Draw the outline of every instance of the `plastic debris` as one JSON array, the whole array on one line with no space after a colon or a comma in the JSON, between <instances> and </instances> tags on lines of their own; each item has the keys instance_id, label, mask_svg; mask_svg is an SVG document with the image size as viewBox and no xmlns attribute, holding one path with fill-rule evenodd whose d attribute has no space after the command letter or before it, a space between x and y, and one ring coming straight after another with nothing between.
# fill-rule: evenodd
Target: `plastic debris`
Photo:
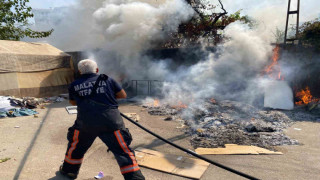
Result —
<instances>
[{"instance_id":1,"label":"plastic debris","mask_svg":"<svg viewBox=\"0 0 320 180\"><path fill-rule=\"evenodd\" d=\"M66 100L65 99L61 97L59 97L54 101L58 102L62 102Z\"/></svg>"},{"instance_id":2,"label":"plastic debris","mask_svg":"<svg viewBox=\"0 0 320 180\"><path fill-rule=\"evenodd\" d=\"M67 106L66 109L69 114L77 114L77 106Z\"/></svg>"},{"instance_id":3,"label":"plastic debris","mask_svg":"<svg viewBox=\"0 0 320 180\"><path fill-rule=\"evenodd\" d=\"M15 107L10 104L10 100L9 98L11 97L5 96L0 96L0 111L5 111L13 108Z\"/></svg>"},{"instance_id":4,"label":"plastic debris","mask_svg":"<svg viewBox=\"0 0 320 180\"><path fill-rule=\"evenodd\" d=\"M294 128L294 130L302 131L301 130L303 129L298 128Z\"/></svg>"},{"instance_id":5,"label":"plastic debris","mask_svg":"<svg viewBox=\"0 0 320 180\"><path fill-rule=\"evenodd\" d=\"M0 159L0 163L6 162L7 161L11 159L12 158L3 158L5 159Z\"/></svg>"},{"instance_id":6,"label":"plastic debris","mask_svg":"<svg viewBox=\"0 0 320 180\"><path fill-rule=\"evenodd\" d=\"M20 126L16 126L13 128L20 128Z\"/></svg>"},{"instance_id":7,"label":"plastic debris","mask_svg":"<svg viewBox=\"0 0 320 180\"><path fill-rule=\"evenodd\" d=\"M102 179L104 176L104 174L101 170L98 175L93 178L98 179Z\"/></svg>"},{"instance_id":8,"label":"plastic debris","mask_svg":"<svg viewBox=\"0 0 320 180\"><path fill-rule=\"evenodd\" d=\"M176 159L179 161L180 161L184 158L181 156L180 156Z\"/></svg>"}]
</instances>

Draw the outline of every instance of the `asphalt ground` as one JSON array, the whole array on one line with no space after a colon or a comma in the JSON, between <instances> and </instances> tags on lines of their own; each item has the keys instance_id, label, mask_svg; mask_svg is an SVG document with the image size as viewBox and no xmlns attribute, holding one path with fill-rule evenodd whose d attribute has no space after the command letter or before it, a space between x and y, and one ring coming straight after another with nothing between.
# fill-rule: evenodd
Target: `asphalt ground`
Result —
<instances>
[{"instance_id":1,"label":"asphalt ground","mask_svg":"<svg viewBox=\"0 0 320 180\"><path fill-rule=\"evenodd\" d=\"M69 115L64 108L69 104L66 102L50 104L46 109L36 109L39 113L38 117L30 116L26 117L8 118L0 119L0 159L7 158L12 158L0 164L0 180L20 179L23 180L60 180L67 179L59 174L58 169L62 163L67 146L67 130L74 122L76 115ZM286 133L289 137L297 139L301 144L297 146L286 146L276 147L285 155L210 155L204 156L210 159L260 179L268 179L272 180L279 179L302 180L300 179L313 180L320 179L320 122L311 122L307 119L304 121L296 122L293 126L287 129ZM123 179L118 166L112 154L107 152L107 148L100 139L97 139L86 154L79 174L78 179L83 180L90 180L102 170L106 176L102 180L119 180ZM142 125L167 139L183 147L193 150L189 142L190 137L181 130L176 128L181 126L180 122L176 121L164 121L162 116L150 116L143 107L132 104L123 104L119 107L122 113L137 113L141 118L139 122ZM182 156L189 156L189 155L171 146L166 144L133 125L124 119L126 125L130 130L133 136L132 148L144 147L165 153L175 154ZM200 180L212 180L245 179L211 164ZM157 171L142 167L141 169L147 180L181 180L186 178Z\"/></svg>"}]
</instances>

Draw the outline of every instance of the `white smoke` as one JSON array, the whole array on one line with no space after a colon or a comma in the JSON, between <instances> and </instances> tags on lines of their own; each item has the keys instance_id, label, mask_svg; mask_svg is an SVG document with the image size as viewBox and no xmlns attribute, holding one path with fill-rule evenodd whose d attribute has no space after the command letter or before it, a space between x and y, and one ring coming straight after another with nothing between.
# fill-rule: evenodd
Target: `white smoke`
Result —
<instances>
[{"instance_id":1,"label":"white smoke","mask_svg":"<svg viewBox=\"0 0 320 180\"><path fill-rule=\"evenodd\" d=\"M53 9L47 9L44 15L43 20L38 26L36 23L36 28L40 30L47 30L53 28L54 32L51 36L45 39L40 39L40 41L46 41L65 51L81 51L96 48L110 49L124 53L128 51L139 51L142 49L148 49L143 47L144 43L148 43L162 37L167 33L177 30L177 26L182 22L191 18L194 12L192 8L183 0L153 0L149 1L143 0L78 0L74 6L65 7ZM60 22L49 23L53 19Z\"/></svg>"},{"instance_id":2,"label":"white smoke","mask_svg":"<svg viewBox=\"0 0 320 180\"><path fill-rule=\"evenodd\" d=\"M98 48L104 44L103 36L94 30L93 19L92 13L103 5L103 1L99 0L79 0L74 6L62 7L51 9L34 9L35 19L35 25L34 29L43 31L46 30L54 29L54 32L48 37L37 40L41 42L46 42L66 52L77 51L81 51L91 49ZM35 41L35 39L27 39L27 41Z\"/></svg>"},{"instance_id":3,"label":"white smoke","mask_svg":"<svg viewBox=\"0 0 320 180\"><path fill-rule=\"evenodd\" d=\"M103 7L96 10L93 14L95 25L95 30L103 35L104 41L106 42L102 47L104 57L106 53L108 53L107 57L103 58L100 62L112 67L120 70L131 78L154 78L159 79L167 72L164 64L151 62L149 58L141 55L144 51L152 48L152 42L166 39L165 38L168 33L175 32L181 23L190 19L193 15L194 11L184 0L168 0L156 3L156 4L144 1L134 1L128 0L126 1L105 1ZM105 66L106 70L110 72L112 69ZM114 61L119 61L115 65Z\"/></svg>"},{"instance_id":4,"label":"white smoke","mask_svg":"<svg viewBox=\"0 0 320 180\"><path fill-rule=\"evenodd\" d=\"M189 19L193 14L193 10L185 2L180 0L176 1L169 0L158 6L154 6L151 4L143 2L138 2L126 1L113 3L106 1L104 7L100 8L94 12L93 16L96 23L95 27L103 34L107 42L104 48L123 55L131 55L135 53L139 53L143 50L150 48L150 42L164 38L165 33L175 31L180 23Z\"/></svg>"},{"instance_id":5,"label":"white smoke","mask_svg":"<svg viewBox=\"0 0 320 180\"><path fill-rule=\"evenodd\" d=\"M230 99L234 99L246 101L252 103L259 94L263 93L263 89L260 85L261 72L270 59L272 50L270 39L264 39L263 35L265 32L258 28L254 29L249 28L247 25L236 22L227 27L224 33L228 40L218 47L218 51L209 55L206 60L200 62L186 69L181 70L179 74L172 74L174 82L164 84L165 99L170 105L180 101L184 103L194 103L199 105L199 100L201 101L207 98Z\"/></svg>"},{"instance_id":6,"label":"white smoke","mask_svg":"<svg viewBox=\"0 0 320 180\"><path fill-rule=\"evenodd\" d=\"M58 23L50 24L54 26L54 31L52 35L43 40L65 51L86 51L90 57L98 62L101 72L114 76L121 76L127 79L142 79L146 78L157 79L162 79L163 75L168 72L165 64L160 62L152 62L150 58L142 55L145 50L151 49L154 43L165 39L169 33L175 32L180 24L190 19L194 13L193 9L183 0L154 0L150 1L142 0L79 0L76 6L68 8L68 11L63 11L63 16ZM55 17L55 13L51 13L49 17ZM49 26L45 23L40 28Z\"/></svg>"},{"instance_id":7,"label":"white smoke","mask_svg":"<svg viewBox=\"0 0 320 180\"><path fill-rule=\"evenodd\" d=\"M143 55L145 51L153 47L154 42L166 39L168 34L177 30L179 24L191 18L194 13L191 7L183 0L79 0L77 5L70 7L59 23L55 25L53 35L45 40L51 44L66 51L100 49L89 51L89 56L99 62L101 71L113 76L125 75L127 79L154 79L165 80L163 90L165 97L163 101L173 105L180 101L191 106L199 106L200 102L206 98L235 99L252 103L264 92L264 83L261 73L270 60L273 48L270 44L276 41L273 32L276 27L284 26L286 17L287 1L283 0L276 0L260 2L251 0L239 1L223 1L227 10L231 7L237 10L242 9L257 20L259 25L253 28L238 22L232 24L225 29L224 34L226 38L225 42L218 46L216 54L209 52L209 56L199 59L199 63L190 67L181 68L174 72L170 72L167 61L154 61L150 57Z\"/></svg>"}]
</instances>

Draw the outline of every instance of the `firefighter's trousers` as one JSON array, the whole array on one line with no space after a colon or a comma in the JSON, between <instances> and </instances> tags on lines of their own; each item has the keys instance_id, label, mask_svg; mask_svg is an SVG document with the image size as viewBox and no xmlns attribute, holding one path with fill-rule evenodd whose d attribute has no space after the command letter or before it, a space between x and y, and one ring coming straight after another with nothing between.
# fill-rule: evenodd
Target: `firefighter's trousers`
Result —
<instances>
[{"instance_id":1,"label":"firefighter's trousers","mask_svg":"<svg viewBox=\"0 0 320 180\"><path fill-rule=\"evenodd\" d=\"M145 179L141 172L136 160L133 150L129 146L132 140L131 134L127 129L123 129L110 132L102 131L89 132L71 127L68 132L67 138L69 142L64 161L63 166L63 171L70 173L78 174L81 165L86 152L90 147L93 143L96 137L98 137L107 145L109 149L114 155L120 167L120 171L126 180L143 180Z\"/></svg>"}]
</instances>

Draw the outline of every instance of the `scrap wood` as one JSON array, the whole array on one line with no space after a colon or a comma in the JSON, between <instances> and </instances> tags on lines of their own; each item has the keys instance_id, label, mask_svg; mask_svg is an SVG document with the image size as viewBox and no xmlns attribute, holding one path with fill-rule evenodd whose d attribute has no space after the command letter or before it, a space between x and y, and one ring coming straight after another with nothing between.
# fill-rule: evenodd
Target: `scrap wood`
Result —
<instances>
[{"instance_id":1,"label":"scrap wood","mask_svg":"<svg viewBox=\"0 0 320 180\"><path fill-rule=\"evenodd\" d=\"M209 163L205 162L205 161L193 158L186 157L170 154L163 154L163 153L148 149L140 148L139 148L135 150L136 158L139 165L145 167L177 175L195 179L200 179L201 177L209 166Z\"/></svg>"},{"instance_id":2,"label":"scrap wood","mask_svg":"<svg viewBox=\"0 0 320 180\"><path fill-rule=\"evenodd\" d=\"M320 100L316 102L312 102L307 105L308 111L311 111L320 105Z\"/></svg>"},{"instance_id":3,"label":"scrap wood","mask_svg":"<svg viewBox=\"0 0 320 180\"><path fill-rule=\"evenodd\" d=\"M136 122L140 121L140 116L136 113L124 113L126 116L136 121Z\"/></svg>"},{"instance_id":4,"label":"scrap wood","mask_svg":"<svg viewBox=\"0 0 320 180\"><path fill-rule=\"evenodd\" d=\"M246 154L255 155L259 155L263 154L267 155L281 155L284 153L271 151L266 149L255 146L248 146L232 144L227 144L226 143L225 148L198 148L195 150L197 154L202 155L210 155L208 154L215 155L236 155L234 154L242 155Z\"/></svg>"}]
</instances>

